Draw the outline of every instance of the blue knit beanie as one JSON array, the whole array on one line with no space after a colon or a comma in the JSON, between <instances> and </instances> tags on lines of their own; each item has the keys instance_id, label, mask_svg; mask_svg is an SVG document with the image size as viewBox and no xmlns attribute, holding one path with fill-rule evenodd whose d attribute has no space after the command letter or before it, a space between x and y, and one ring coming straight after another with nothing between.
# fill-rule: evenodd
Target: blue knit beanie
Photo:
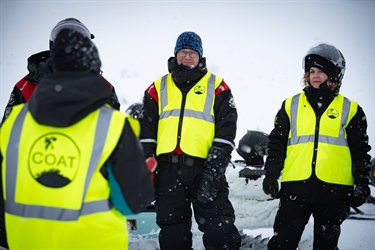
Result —
<instances>
[{"instance_id":1,"label":"blue knit beanie","mask_svg":"<svg viewBox=\"0 0 375 250\"><path fill-rule=\"evenodd\" d=\"M190 49L195 51L199 53L200 58L202 58L203 54L202 42L201 39L196 33L188 31L189 32L183 32L182 35L181 33L177 39L175 48L174 53L176 57L177 52L182 49Z\"/></svg>"}]
</instances>

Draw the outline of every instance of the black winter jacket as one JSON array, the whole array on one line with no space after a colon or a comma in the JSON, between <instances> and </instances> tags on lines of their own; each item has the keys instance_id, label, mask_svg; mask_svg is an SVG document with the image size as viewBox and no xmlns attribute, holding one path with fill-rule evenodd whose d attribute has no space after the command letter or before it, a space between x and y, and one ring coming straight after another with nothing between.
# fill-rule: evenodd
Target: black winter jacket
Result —
<instances>
[{"instance_id":1,"label":"black winter jacket","mask_svg":"<svg viewBox=\"0 0 375 250\"><path fill-rule=\"evenodd\" d=\"M311 175L308 180L300 181L281 182L280 195L286 195L291 196L306 202L317 203L334 203L349 202L352 196L353 187L344 185L331 184L322 181L317 178L313 170ZM368 137L366 133L367 127L367 123L364 112L359 105L358 110L350 122L346 129L348 143L352 159L352 172L354 179L356 185L368 185L369 165L371 157L368 153L371 148L368 143ZM284 162L286 155L288 136L290 129L290 125L289 118L285 111L285 100L276 116L275 121L274 128L269 135L268 154L265 165L266 172L266 176L275 179L279 177L284 166ZM329 88L317 89L307 86L304 90L308 100L314 110L318 121L338 92L332 92ZM311 168L315 167L313 161Z\"/></svg>"},{"instance_id":2,"label":"black winter jacket","mask_svg":"<svg viewBox=\"0 0 375 250\"><path fill-rule=\"evenodd\" d=\"M110 85L98 75L94 75L90 73L65 72L50 75L43 79L28 102L30 112L35 120L41 124L59 127L67 127L74 124L93 111L109 102L111 95ZM111 189L111 195L123 197L132 212L137 213L144 211L146 207L150 205L153 199L154 191L153 183L145 163L145 159L143 151L138 139L135 135L128 122L124 126L121 136L115 149L100 170L104 177L108 179L107 168L111 168L115 180L110 180L109 185L115 184L119 186L121 192L113 194ZM5 247L6 242L4 226L4 202L2 194L0 200L0 244ZM61 91L55 91L55 85L61 85ZM0 153L0 161L2 165L3 156ZM2 167L0 164L0 178ZM0 185L1 194L2 192L2 185Z\"/></svg>"},{"instance_id":3,"label":"black winter jacket","mask_svg":"<svg viewBox=\"0 0 375 250\"><path fill-rule=\"evenodd\" d=\"M234 145L234 140L236 135L237 125L237 112L231 91L224 81L221 84L224 90L217 94L215 93L214 111L215 117L215 138L220 138L229 141ZM172 75L174 82L183 94L187 94L190 89L207 73L206 62L205 58L201 59L198 66L192 69L182 65L177 65L175 56L168 59L168 70ZM142 113L139 119L142 127L141 132L140 139L154 139L156 142L159 118L158 109L158 102L146 89L144 96ZM156 151L156 143L142 143L147 157L155 155ZM212 146L216 146L225 150L229 156L233 150L233 146L223 143L214 141ZM219 86L218 89L222 87ZM148 89L153 89L149 87Z\"/></svg>"}]
</instances>

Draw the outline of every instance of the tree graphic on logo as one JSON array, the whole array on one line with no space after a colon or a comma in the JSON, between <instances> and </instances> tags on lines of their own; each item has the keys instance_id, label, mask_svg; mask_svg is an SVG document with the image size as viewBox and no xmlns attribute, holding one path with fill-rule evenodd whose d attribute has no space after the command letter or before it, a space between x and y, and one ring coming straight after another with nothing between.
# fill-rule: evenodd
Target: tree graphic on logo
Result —
<instances>
[{"instance_id":1,"label":"tree graphic on logo","mask_svg":"<svg viewBox=\"0 0 375 250\"><path fill-rule=\"evenodd\" d=\"M30 173L36 181L45 186L55 188L63 187L67 185L75 178L80 161L80 151L76 143L71 138L66 135L57 133L53 133L51 134L43 135L36 140L33 145L28 160Z\"/></svg>"}]
</instances>

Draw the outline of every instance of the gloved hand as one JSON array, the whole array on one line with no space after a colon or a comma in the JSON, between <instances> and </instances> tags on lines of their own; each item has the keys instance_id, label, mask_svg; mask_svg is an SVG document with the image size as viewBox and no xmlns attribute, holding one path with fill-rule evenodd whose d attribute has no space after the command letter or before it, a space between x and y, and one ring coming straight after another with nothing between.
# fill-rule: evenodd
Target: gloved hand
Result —
<instances>
[{"instance_id":1,"label":"gloved hand","mask_svg":"<svg viewBox=\"0 0 375 250\"><path fill-rule=\"evenodd\" d=\"M362 186L355 186L355 187L353 191L353 198L351 202L351 206L354 207L358 207L362 205L366 202L370 195L370 188L366 185Z\"/></svg>"},{"instance_id":2,"label":"gloved hand","mask_svg":"<svg viewBox=\"0 0 375 250\"><path fill-rule=\"evenodd\" d=\"M207 203L211 202L216 198L219 191L222 185L222 178L224 177L222 173L220 173L215 169L209 168L205 168L201 177L200 184L197 193L197 199L203 203Z\"/></svg>"},{"instance_id":3,"label":"gloved hand","mask_svg":"<svg viewBox=\"0 0 375 250\"><path fill-rule=\"evenodd\" d=\"M269 195L273 198L278 198L280 197L279 192L279 187L278 180L273 178L268 177L264 177L266 178L263 181L263 190L265 194Z\"/></svg>"},{"instance_id":4,"label":"gloved hand","mask_svg":"<svg viewBox=\"0 0 375 250\"><path fill-rule=\"evenodd\" d=\"M154 179L154 172L157 166L157 162L156 158L152 157L150 157L146 159L146 163L147 167L150 172L152 180Z\"/></svg>"},{"instance_id":5,"label":"gloved hand","mask_svg":"<svg viewBox=\"0 0 375 250\"><path fill-rule=\"evenodd\" d=\"M205 162L204 166L205 168L202 174L199 187L197 193L197 197L199 201L206 203L212 202L216 197L220 189L224 185L224 176L225 172L230 160L231 156L226 151L219 147L213 146L210 151Z\"/></svg>"},{"instance_id":6,"label":"gloved hand","mask_svg":"<svg viewBox=\"0 0 375 250\"><path fill-rule=\"evenodd\" d=\"M207 168L211 168L214 170L212 171L217 171L221 173L225 173L227 167L230 161L231 157L226 151L221 148L214 146L213 146L210 151L205 162L204 166Z\"/></svg>"}]
</instances>

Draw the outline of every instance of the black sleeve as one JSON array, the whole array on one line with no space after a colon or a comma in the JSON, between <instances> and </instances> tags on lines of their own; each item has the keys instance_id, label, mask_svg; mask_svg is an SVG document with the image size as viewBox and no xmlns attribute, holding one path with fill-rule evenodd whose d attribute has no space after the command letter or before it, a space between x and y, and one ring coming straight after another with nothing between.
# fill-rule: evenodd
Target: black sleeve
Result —
<instances>
[{"instance_id":1,"label":"black sleeve","mask_svg":"<svg viewBox=\"0 0 375 250\"><path fill-rule=\"evenodd\" d=\"M365 114L362 108L359 105L356 113L348 125L346 129L348 143L352 159L352 172L354 179L356 185L368 185L369 181L368 179L370 171L370 164L371 156L367 153L371 150L371 146L368 144L369 140L367 133L367 122Z\"/></svg>"},{"instance_id":2,"label":"black sleeve","mask_svg":"<svg viewBox=\"0 0 375 250\"><path fill-rule=\"evenodd\" d=\"M120 103L118 99L118 97L116 93L115 88L103 75L101 71L99 75L99 76L111 86L111 91L110 98L107 103L113 108L117 110L120 110Z\"/></svg>"},{"instance_id":3,"label":"black sleeve","mask_svg":"<svg viewBox=\"0 0 375 250\"><path fill-rule=\"evenodd\" d=\"M118 99L117 94L116 94L114 86L112 86L111 91L110 99L109 103L113 109L120 110L120 103Z\"/></svg>"},{"instance_id":4,"label":"black sleeve","mask_svg":"<svg viewBox=\"0 0 375 250\"><path fill-rule=\"evenodd\" d=\"M8 102L4 111L4 113L0 126L5 120L8 117L13 106L23 103L27 102L26 101L22 93L19 88L15 85L8 101Z\"/></svg>"},{"instance_id":5,"label":"black sleeve","mask_svg":"<svg viewBox=\"0 0 375 250\"><path fill-rule=\"evenodd\" d=\"M266 160L265 164L266 176L274 179L278 179L282 170L284 167L284 163L286 156L287 145L290 128L290 123L289 118L285 111L285 101L284 101L274 120L274 127L269 136L268 151Z\"/></svg>"},{"instance_id":6,"label":"black sleeve","mask_svg":"<svg viewBox=\"0 0 375 250\"><path fill-rule=\"evenodd\" d=\"M130 126L126 121L124 129L117 146L107 162L111 164L114 177L121 189L124 199L133 213L138 213L140 212L150 205L154 197L154 188L150 173L145 163L145 157L140 143Z\"/></svg>"},{"instance_id":7,"label":"black sleeve","mask_svg":"<svg viewBox=\"0 0 375 250\"><path fill-rule=\"evenodd\" d=\"M235 146L234 140L236 135L237 127L237 120L238 116L237 111L234 99L231 90L226 90L218 94L215 98L214 108L215 118L215 138L225 140L230 142ZM234 149L230 144L213 141L213 146L216 146L222 149L230 155Z\"/></svg>"},{"instance_id":8,"label":"black sleeve","mask_svg":"<svg viewBox=\"0 0 375 250\"><path fill-rule=\"evenodd\" d=\"M159 118L158 109L158 103L151 97L147 91L145 91L143 101L143 105L141 113L138 119L141 125L141 129L140 138L142 142L143 147L146 158L156 155L156 144L158 125Z\"/></svg>"},{"instance_id":9,"label":"black sleeve","mask_svg":"<svg viewBox=\"0 0 375 250\"><path fill-rule=\"evenodd\" d=\"M0 236L0 246L2 246L8 248L6 234L4 216L5 218L5 211L3 195L2 175L2 170L3 166L2 165L3 161L3 157L0 151L0 192L0 195Z\"/></svg>"}]
</instances>

